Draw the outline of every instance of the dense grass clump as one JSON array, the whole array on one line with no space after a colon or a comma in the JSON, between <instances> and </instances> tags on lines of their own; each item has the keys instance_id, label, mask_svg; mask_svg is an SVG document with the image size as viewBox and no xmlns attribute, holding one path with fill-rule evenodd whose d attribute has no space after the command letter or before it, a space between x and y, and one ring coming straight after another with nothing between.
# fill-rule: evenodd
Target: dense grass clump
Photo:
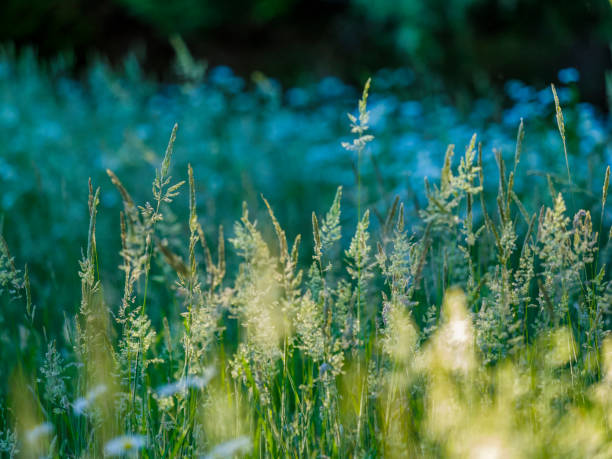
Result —
<instances>
[{"instance_id":1,"label":"dense grass clump","mask_svg":"<svg viewBox=\"0 0 612 459\"><path fill-rule=\"evenodd\" d=\"M610 457L612 450L612 341L609 335L612 288L606 268L610 238L604 225L610 168L602 170L596 214L587 208L568 213L581 199L566 150L566 127L558 97L553 97L562 147L557 159L567 170L567 182L549 180L550 195L538 203L521 199L514 189L523 165L524 124L520 123L512 164L507 166L501 153L496 153L497 178L485 178L482 145L474 134L456 166L453 145L448 146L437 183L425 183L425 205L411 211L396 198L375 225L367 199L362 197L361 166L372 142L367 84L355 114L349 115L353 138L342 145L354 158L358 177L352 235L343 244L343 187L339 187L327 213L312 213L311 251L300 251L301 235L288 234L273 210L274 202L260 197L268 215L266 223L253 220L246 203L228 241L222 227L210 234L198 212L197 174L188 164L185 182L171 178L175 128L153 183L152 198L139 205L119 174L106 170L122 202L119 225L122 284L113 286L121 294L108 296L98 261L106 247L97 241L101 190L89 182L88 206L89 224L80 262L81 301L78 311L66 311L62 335L52 335L37 323L27 268L19 270L4 240L0 240L0 282L3 298L24 309L19 325L4 335L2 363L13 361L1 419L0 450L8 456L90 457L113 456L166 457L364 457ZM171 207L186 188L187 225L172 229ZM236 270L227 269L226 252L238 258ZM152 291L162 297L151 311Z\"/></svg>"}]
</instances>

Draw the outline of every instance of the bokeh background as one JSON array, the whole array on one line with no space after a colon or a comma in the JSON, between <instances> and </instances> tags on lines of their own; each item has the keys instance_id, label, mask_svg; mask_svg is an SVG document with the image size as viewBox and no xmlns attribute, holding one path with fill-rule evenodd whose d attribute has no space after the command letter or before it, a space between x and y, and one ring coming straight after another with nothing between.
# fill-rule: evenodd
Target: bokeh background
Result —
<instances>
[{"instance_id":1,"label":"bokeh background","mask_svg":"<svg viewBox=\"0 0 612 459\"><path fill-rule=\"evenodd\" d=\"M411 66L419 72L432 73L443 81L447 90L459 87L482 89L490 84L499 85L514 77L529 83L545 84L555 79L557 70L563 67L576 67L582 75L580 86L583 99L603 105L604 88L603 71L610 66L609 44L612 34L610 5L608 0L294 0L230 0L222 2L211 0L103 0L96 2L84 0L5 0L0 8L0 42L14 42L19 48L35 46L40 57L49 58L67 52L74 56L76 67L83 70L95 55L103 56L113 63L120 63L129 51L137 52L147 74L166 80L173 80L172 65L175 53L168 37L177 34L183 38L194 56L205 59L212 65L227 65L244 77L257 69L287 84L310 82L328 75L335 75L348 82L361 83L364 77L383 67Z\"/></svg>"},{"instance_id":2,"label":"bokeh background","mask_svg":"<svg viewBox=\"0 0 612 459\"><path fill-rule=\"evenodd\" d=\"M102 189L98 227L99 265L110 305L120 297L119 217L120 197L106 176L107 167L113 170L140 203L151 200L151 183L175 121L179 124L173 175L185 180L188 162L194 166L202 222L213 246L219 223L230 237L244 200L256 215L265 216L261 193L268 198L291 239L299 232L304 236L303 252L309 253L312 211L326 210L338 185L345 186L344 218L352 229L356 218L356 159L339 145L350 136L346 112L354 112L363 82L371 76L371 132L376 137L359 167L363 186L362 203L381 219L397 194L413 215L423 203L423 177L436 181L448 142L462 150L475 131L482 142L486 176L495 177L494 147L511 159L520 118L525 120L525 149L515 187L525 202L547 202L550 183L562 190L567 187L563 150L554 117L550 83L557 84L566 119L570 161L576 182L574 207L597 208L605 166L612 161L610 110L612 19L610 0L174 0L3 0L0 4L0 229L18 266L28 264L40 323L59 330L65 315L75 313L79 300L78 260L87 238L87 178ZM187 198L182 196L166 212L161 231L170 244L186 235ZM8 323L22 313L9 305L1 319ZM160 293L152 301L162 304L166 297ZM160 308L151 306L152 319Z\"/></svg>"}]
</instances>

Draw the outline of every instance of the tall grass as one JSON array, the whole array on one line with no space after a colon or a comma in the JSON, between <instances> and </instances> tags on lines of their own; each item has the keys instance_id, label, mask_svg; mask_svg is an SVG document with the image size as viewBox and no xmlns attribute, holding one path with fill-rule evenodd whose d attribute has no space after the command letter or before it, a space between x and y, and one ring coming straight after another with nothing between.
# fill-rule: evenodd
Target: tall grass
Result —
<instances>
[{"instance_id":1,"label":"tall grass","mask_svg":"<svg viewBox=\"0 0 612 459\"><path fill-rule=\"evenodd\" d=\"M422 176L437 181L447 144L465 145L476 131L484 145L483 175L497 175L492 147L501 151L505 161L511 161L518 123L523 116L525 127L521 168L512 189L532 211L548 201L547 176L558 190L568 194L567 172L559 160L563 142L556 129L554 99L549 87L530 87L516 81L508 81L506 94L491 90L489 98L475 100L438 89L424 90L419 81L428 77L406 69L383 69L373 75L374 89L368 99L369 117L367 134L377 136L360 155L339 147L340 142L351 142L345 111L358 116L359 91L330 76L306 87L283 88L273 79L256 73L251 80L238 77L226 68L209 68L202 77L202 68L178 51L177 75L180 84L162 84L149 79L133 57L114 68L97 59L75 79L71 61L66 58L42 63L32 51L0 47L0 231L21 266L27 261L37 311L36 327L61 328L64 319L62 311L79 304L78 290L63 287L79 283L77 262L84 247L89 216L83 205L89 192L83 182L88 177L102 187L96 224L98 243L102 246L97 263L108 302L121 300L123 272L118 271L120 239L118 216L122 206L120 195L108 190L106 169L111 168L139 204L148 201L155 168L160 165L169 134L163 126L181 125L173 166L183 180L190 162L197 180L197 202L203 230L212 235L220 223L230 232L245 200L252 216L262 221L268 213L259 194L265 194L287 233L310 233L311 210L322 211L332 201L338 184L343 186L344 247L353 225L366 208L370 210L371 228L377 231L396 195L404 202L410 231L418 209L426 202ZM568 158L572 169L573 213L580 207L600 213L601 170L612 160L612 120L590 104L581 103L574 70L572 79L560 71L557 91L565 121ZM178 199L165 211L165 219L157 225L177 251L189 213L188 199ZM155 281L149 283L149 311L157 328L162 324L157 311L170 303ZM311 237L303 237L299 261L308 264ZM496 187L485 188L486 202L496 202ZM11 309L4 315L9 322L18 321L18 312ZM228 251L228 268L235 266L234 251Z\"/></svg>"},{"instance_id":2,"label":"tall grass","mask_svg":"<svg viewBox=\"0 0 612 459\"><path fill-rule=\"evenodd\" d=\"M601 170L601 212L594 218L588 208L568 214L566 199L550 181L550 195L541 203L523 203L515 191L525 129L520 122L513 165L508 168L501 153L496 154L498 177L494 180L483 173L483 147L475 133L455 166L453 144L447 149L439 180L425 183L426 205L417 210L418 220L407 222L408 208L396 198L377 227L370 224L370 208L348 219L342 214L343 187L339 187L327 213L312 213L312 250L300 261L300 235L288 234L274 212L274 203L261 196L269 217L263 223L253 219L246 204L225 249L224 229L206 233L197 205L198 178L190 164L184 181L172 179L173 146L179 132L174 127L162 163L155 175L152 200L139 205L117 174L107 171L123 204L120 220L122 297L108 299L97 260L106 248L96 242L101 189L89 184L87 244L80 261L81 303L78 311L66 313L62 336L53 337L35 324L27 271L18 269L6 243L0 238L0 287L5 297L23 306L24 316L9 339L19 341L1 418L0 451L8 457L92 457L113 456L164 457L375 457L610 457L612 453L612 340L609 335L612 289L606 269L609 234L602 234L610 172ZM360 156L373 137L368 134L367 86L356 117L350 115L354 140L344 145ZM167 225L173 222L170 205L182 198L188 203L189 217L182 231L183 245L170 240ZM151 283L167 285L161 323L157 328L150 317ZM240 259L235 275L226 273L226 251ZM343 245L343 224L355 228L354 235ZM557 119L564 120L557 100Z\"/></svg>"}]
</instances>

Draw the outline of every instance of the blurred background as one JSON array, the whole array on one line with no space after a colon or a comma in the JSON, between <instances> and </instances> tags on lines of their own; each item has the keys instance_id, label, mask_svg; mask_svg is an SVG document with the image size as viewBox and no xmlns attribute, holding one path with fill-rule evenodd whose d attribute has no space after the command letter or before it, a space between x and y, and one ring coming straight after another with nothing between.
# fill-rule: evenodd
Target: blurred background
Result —
<instances>
[{"instance_id":1,"label":"blurred background","mask_svg":"<svg viewBox=\"0 0 612 459\"><path fill-rule=\"evenodd\" d=\"M513 78L532 84L545 84L554 80L559 68L574 67L581 73L580 88L583 99L604 106L605 99L604 70L611 67L609 44L612 38L612 17L609 0L231 0L221 2L212 0L104 0L93 2L86 0L4 0L0 8L0 41L15 43L19 49L34 46L41 58L53 58L59 53L71 53L76 69L83 69L94 56L101 56L116 64L130 51L138 53L146 73L162 80L172 80L172 64L175 54L169 37L180 34L194 57L205 59L212 66L227 65L244 77L257 70L277 78L284 84L301 84L334 74L347 82L361 84L365 76L383 67L411 66L420 76L434 74L450 89L463 88L482 90L489 85L499 86Z\"/></svg>"},{"instance_id":2,"label":"blurred background","mask_svg":"<svg viewBox=\"0 0 612 459\"><path fill-rule=\"evenodd\" d=\"M356 158L340 145L351 137L347 112L354 112L365 80L372 76L370 132L375 136L360 165L363 205L372 209L374 232L397 194L406 204L410 217L424 204L423 177L436 183L447 144L455 143L459 155L475 131L483 145L484 177L497 177L493 148L512 162L519 121L525 119L525 144L515 188L531 214L550 199L550 188L567 191L568 182L549 83L556 83L566 119L569 160L575 179L572 206L590 208L597 216L604 170L612 161L610 108L612 21L610 0L137 0L1 0L0 5L0 228L17 266L28 264L39 324L59 330L65 314L73 314L79 303L78 261L87 239L87 178L102 189L98 231L99 267L110 305L121 297L119 218L122 200L105 173L110 167L140 204L151 200L151 184L175 122L179 124L173 170L175 181L186 179L187 163L194 165L200 217L212 246L222 223L229 238L245 200L267 234L273 235L260 195L266 195L291 240L300 232L303 237L303 263L310 263L311 211L321 214L328 209L338 185L344 185L343 224L349 234L357 221ZM184 255L188 205L185 193L166 210L159 231L175 251ZM159 321L166 295L152 295L151 318ZM10 303L0 319L9 323L22 315L19 308ZM161 263L155 278L161 286L174 282ZM487 202L495 207L494 191ZM5 332L0 341L12 341Z\"/></svg>"}]
</instances>

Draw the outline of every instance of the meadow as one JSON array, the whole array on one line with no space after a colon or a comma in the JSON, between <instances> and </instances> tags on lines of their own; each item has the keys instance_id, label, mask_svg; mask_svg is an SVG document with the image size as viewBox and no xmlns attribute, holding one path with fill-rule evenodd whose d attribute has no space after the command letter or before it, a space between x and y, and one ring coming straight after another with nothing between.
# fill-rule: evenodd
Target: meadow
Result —
<instances>
[{"instance_id":1,"label":"meadow","mask_svg":"<svg viewBox=\"0 0 612 459\"><path fill-rule=\"evenodd\" d=\"M421 98L408 69L381 71L359 92L330 77L311 88L282 89L274 80L257 73L249 84L225 68L198 71L198 64L182 56L183 84L159 86L145 79L132 59L118 73L101 63L91 68L84 84L65 76L69 63L60 59L44 67L31 55L15 56L5 49L0 59L0 152L0 292L2 304L0 450L5 457L572 457L612 457L612 364L610 256L610 216L606 208L612 152L610 120L591 106L580 103L571 68L560 75L563 86L535 89L514 80L507 87L508 100L447 101L440 93Z\"/></svg>"}]
</instances>

